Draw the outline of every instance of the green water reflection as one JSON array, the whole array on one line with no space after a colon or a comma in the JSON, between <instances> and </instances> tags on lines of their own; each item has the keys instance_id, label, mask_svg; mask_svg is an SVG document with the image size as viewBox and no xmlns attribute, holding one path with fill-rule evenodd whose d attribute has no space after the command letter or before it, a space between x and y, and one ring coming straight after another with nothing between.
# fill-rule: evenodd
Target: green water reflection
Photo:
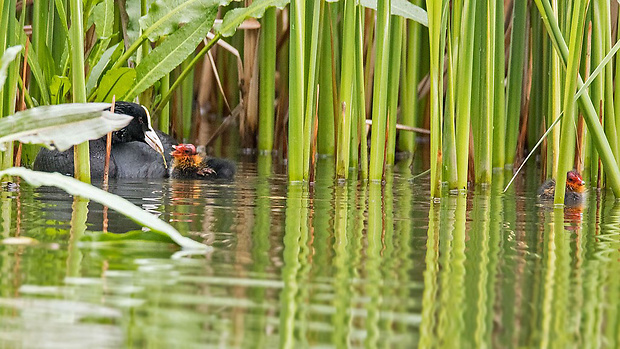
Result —
<instances>
[{"instance_id":1,"label":"green water reflection","mask_svg":"<svg viewBox=\"0 0 620 349\"><path fill-rule=\"evenodd\" d=\"M466 196L448 196L437 202L429 201L427 178L387 172L385 183L335 182L332 166L320 164L315 185L287 185L285 176L274 173L270 157L260 157L256 163L241 164L235 183L167 182L112 183L110 188L179 228L184 234L215 246L209 255L180 258L175 247L167 242L111 239L101 232L105 227L114 233L137 229L136 236L149 236L128 220L93 203L50 190L36 190L23 185L16 191L2 191L0 222L4 244L0 245L0 348L172 348L237 347L257 348L346 347L438 347L445 348L514 347L617 347L620 343L618 306L620 302L620 205L604 194L592 191L584 207L561 209L541 206L535 199L536 173L529 173L504 195L501 190L506 179L498 173L491 188L477 189Z\"/></svg>"}]
</instances>

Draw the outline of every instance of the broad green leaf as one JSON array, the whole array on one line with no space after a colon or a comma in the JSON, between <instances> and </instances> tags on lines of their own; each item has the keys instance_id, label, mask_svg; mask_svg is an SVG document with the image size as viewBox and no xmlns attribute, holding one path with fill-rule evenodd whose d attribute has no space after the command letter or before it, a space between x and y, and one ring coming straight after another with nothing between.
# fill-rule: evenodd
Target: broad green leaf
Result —
<instances>
[{"instance_id":1,"label":"broad green leaf","mask_svg":"<svg viewBox=\"0 0 620 349\"><path fill-rule=\"evenodd\" d=\"M413 4L407 0L391 0L391 14L400 16L417 22L427 27L428 27L428 16L426 11L420 7ZM376 10L377 8L377 0L359 0L359 2L362 6Z\"/></svg>"},{"instance_id":2,"label":"broad green leaf","mask_svg":"<svg viewBox=\"0 0 620 349\"><path fill-rule=\"evenodd\" d=\"M255 0L249 7L234 9L227 12L223 19L222 23L213 27L223 36L226 37L232 36L235 32L238 26L245 20L249 18L261 18L263 15L265 10L270 7L276 7L280 9L284 8L290 1L288 0Z\"/></svg>"},{"instance_id":3,"label":"broad green leaf","mask_svg":"<svg viewBox=\"0 0 620 349\"><path fill-rule=\"evenodd\" d=\"M93 68L92 68L88 77L86 85L87 95L90 96L93 90L96 86L103 72L110 62L115 60L115 58L118 59L122 53L123 47L123 43L122 41L111 47L104 52Z\"/></svg>"},{"instance_id":4,"label":"broad green leaf","mask_svg":"<svg viewBox=\"0 0 620 349\"><path fill-rule=\"evenodd\" d=\"M51 96L52 104L60 104L64 103L65 99L65 95L70 91L71 87L71 82L68 77L53 75L52 82L50 86L50 92Z\"/></svg>"},{"instance_id":5,"label":"broad green leaf","mask_svg":"<svg viewBox=\"0 0 620 349\"><path fill-rule=\"evenodd\" d=\"M123 96L122 100L131 100L170 72L183 62L196 48L198 44L206 35L212 26L214 20L217 13L217 8L213 7L202 13L201 20L194 21L185 25L168 37L148 55L143 60L136 68L136 81L129 92Z\"/></svg>"},{"instance_id":6,"label":"broad green leaf","mask_svg":"<svg viewBox=\"0 0 620 349\"><path fill-rule=\"evenodd\" d=\"M96 102L106 102L111 103L113 96L119 97L125 95L127 92L134 84L136 76L136 72L133 68L123 67L121 68L113 69L109 71L104 75L98 88Z\"/></svg>"},{"instance_id":7,"label":"broad green leaf","mask_svg":"<svg viewBox=\"0 0 620 349\"><path fill-rule=\"evenodd\" d=\"M18 45L6 49L0 60L0 91L2 91L4 84L6 80L7 76L8 65L13 61L22 50L22 46Z\"/></svg>"},{"instance_id":8,"label":"broad green leaf","mask_svg":"<svg viewBox=\"0 0 620 349\"><path fill-rule=\"evenodd\" d=\"M211 247L183 236L172 226L138 207L122 197L115 195L70 177L62 175L58 173L49 173L34 171L28 169L13 167L0 172L0 177L11 176L19 176L33 186L52 186L57 187L72 195L82 197L102 204L153 230L164 233L180 246L185 249L208 251Z\"/></svg>"},{"instance_id":9,"label":"broad green leaf","mask_svg":"<svg viewBox=\"0 0 620 349\"><path fill-rule=\"evenodd\" d=\"M13 115L0 119L0 143L4 143L17 140L26 143L44 144L48 147L52 145L62 152L74 145L93 139L97 139L110 132L120 129L125 126L131 121L132 117L125 115L112 113L104 109L110 108L112 104L102 103L67 104L42 106L18 112Z\"/></svg>"},{"instance_id":10,"label":"broad green leaf","mask_svg":"<svg viewBox=\"0 0 620 349\"><path fill-rule=\"evenodd\" d=\"M108 39L112 36L113 32L114 16L114 4L113 0L104 0L95 7L93 11L93 20L98 39Z\"/></svg>"},{"instance_id":11,"label":"broad green leaf","mask_svg":"<svg viewBox=\"0 0 620 349\"><path fill-rule=\"evenodd\" d=\"M206 10L215 7L228 4L231 0L156 0L151 3L148 13L140 19L140 25L144 34L150 41L155 42L161 37L172 33L178 29L180 23L190 23L196 20L202 20Z\"/></svg>"},{"instance_id":12,"label":"broad green leaf","mask_svg":"<svg viewBox=\"0 0 620 349\"><path fill-rule=\"evenodd\" d=\"M100 58L109 45L113 33L114 15L114 4L113 0L105 0L96 5L93 11L93 16L92 16L98 40L98 44L90 55L91 62L98 62Z\"/></svg>"},{"instance_id":13,"label":"broad green leaf","mask_svg":"<svg viewBox=\"0 0 620 349\"><path fill-rule=\"evenodd\" d=\"M221 23L216 24L214 27L222 36L227 37L232 36L235 32L238 26L242 24L247 18L261 18L267 8L275 6L280 9L289 4L291 0L255 0L249 7L234 9L226 13ZM428 17L426 11L420 7L413 4L405 0L392 0L391 14L396 15L413 20L425 26L428 26ZM358 0L362 6L376 10L377 8L377 0Z\"/></svg>"},{"instance_id":14,"label":"broad green leaf","mask_svg":"<svg viewBox=\"0 0 620 349\"><path fill-rule=\"evenodd\" d=\"M70 40L68 40L69 36L69 32L67 18L68 18L64 7L64 1L62 0L55 0L55 7L58 15L57 17L60 21L61 22L62 34L61 34L65 39L67 44L68 50L69 52L71 49Z\"/></svg>"}]
</instances>

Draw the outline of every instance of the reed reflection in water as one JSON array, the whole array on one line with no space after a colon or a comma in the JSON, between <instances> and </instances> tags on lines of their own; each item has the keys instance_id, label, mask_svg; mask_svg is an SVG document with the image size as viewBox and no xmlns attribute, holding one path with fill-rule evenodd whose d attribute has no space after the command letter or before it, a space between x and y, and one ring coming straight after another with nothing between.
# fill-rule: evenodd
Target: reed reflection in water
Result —
<instances>
[{"instance_id":1,"label":"reed reflection in water","mask_svg":"<svg viewBox=\"0 0 620 349\"><path fill-rule=\"evenodd\" d=\"M284 176L274 173L270 157L259 157L257 164L243 164L234 183L208 183L180 181L111 184L109 189L126 195L133 202L159 215L187 235L211 244L215 250L207 255L175 259L179 252L170 244L143 240L121 241L103 233L103 207L50 190L31 189L21 184L19 190L2 192L2 238L29 238L39 244L0 244L0 347L55 347L203 347L210 344L228 347L303 347L328 345L338 347L618 347L620 272L620 206L602 193L592 192L584 206L556 210L538 203L535 196L537 177L532 170L504 195L501 173L492 188L470 192L468 196L447 196L437 203L430 203L426 177L415 178L401 168L395 173L387 172L385 184L350 181L336 184L331 167L319 165L315 185L287 184ZM137 229L134 236L149 236L109 210L107 229L116 233Z\"/></svg>"}]
</instances>

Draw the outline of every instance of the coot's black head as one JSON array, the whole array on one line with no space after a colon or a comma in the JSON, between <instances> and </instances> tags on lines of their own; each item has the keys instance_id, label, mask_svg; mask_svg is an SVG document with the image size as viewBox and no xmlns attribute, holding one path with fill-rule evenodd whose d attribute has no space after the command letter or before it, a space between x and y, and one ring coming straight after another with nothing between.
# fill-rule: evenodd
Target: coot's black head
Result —
<instances>
[{"instance_id":1,"label":"coot's black head","mask_svg":"<svg viewBox=\"0 0 620 349\"><path fill-rule=\"evenodd\" d=\"M150 116L147 109L143 105L129 102L119 101L115 103L114 113L129 115L133 117L132 121L125 127L113 133L113 143L124 143L136 141L147 143L151 147L159 153L163 153L163 146L159 138L151 126Z\"/></svg>"}]
</instances>

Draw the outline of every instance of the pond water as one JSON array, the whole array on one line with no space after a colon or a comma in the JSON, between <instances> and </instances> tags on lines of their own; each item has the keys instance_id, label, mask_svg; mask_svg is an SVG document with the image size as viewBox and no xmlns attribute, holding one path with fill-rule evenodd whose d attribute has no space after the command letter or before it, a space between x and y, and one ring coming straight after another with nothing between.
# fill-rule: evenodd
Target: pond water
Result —
<instances>
[{"instance_id":1,"label":"pond water","mask_svg":"<svg viewBox=\"0 0 620 349\"><path fill-rule=\"evenodd\" d=\"M585 206L556 211L537 202L534 191L540 181L536 171L527 171L505 195L500 191L509 178L497 174L494 187L469 193L468 197L449 196L434 204L429 200L428 175L415 178L403 169L388 174L385 186L350 181L341 185L334 182L330 165L320 163L315 186L287 185L285 175L275 174L269 161L261 159L257 162L240 162L236 180L226 183L164 180L113 182L110 189L169 222L185 235L212 245L214 249L206 255L182 256L178 248L153 232L146 232L125 217L51 188L31 188L24 184L1 193L0 298L0 348L164 348L247 347L251 348L352 347L577 347L618 347L620 343L620 207L610 194L591 191ZM131 231L132 237L102 233L103 228L115 233Z\"/></svg>"}]
</instances>

